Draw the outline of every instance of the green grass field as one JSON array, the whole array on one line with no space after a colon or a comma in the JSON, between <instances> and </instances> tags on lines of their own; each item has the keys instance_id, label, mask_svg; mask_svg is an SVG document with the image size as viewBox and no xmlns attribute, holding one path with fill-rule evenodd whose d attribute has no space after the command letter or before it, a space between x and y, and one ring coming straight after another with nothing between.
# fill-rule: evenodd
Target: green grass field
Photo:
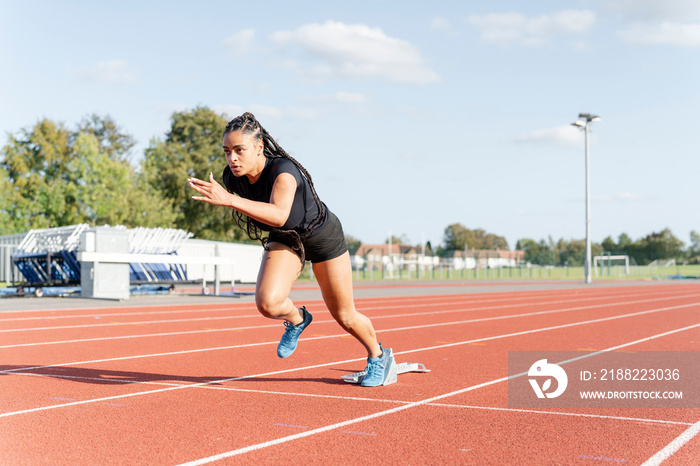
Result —
<instances>
[{"instance_id":1,"label":"green grass field","mask_svg":"<svg viewBox=\"0 0 700 466\"><path fill-rule=\"evenodd\" d=\"M367 270L353 270L353 278L357 281L407 280L576 280L584 280L584 267L560 267L546 266L542 267L503 268L458 270L443 268L421 272L420 277L417 271L401 270L390 274L377 270L371 272ZM600 267L592 272L592 280L638 280L700 278L700 265L677 265L679 266L660 267L630 266L628 274L624 266ZM301 279L312 279L311 267L307 265L302 274Z\"/></svg>"}]
</instances>

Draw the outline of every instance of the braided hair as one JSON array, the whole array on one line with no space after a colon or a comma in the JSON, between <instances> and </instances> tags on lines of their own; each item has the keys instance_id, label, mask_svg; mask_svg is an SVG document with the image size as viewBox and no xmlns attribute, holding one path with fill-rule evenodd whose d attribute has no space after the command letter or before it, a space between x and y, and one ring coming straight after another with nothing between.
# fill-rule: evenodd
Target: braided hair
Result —
<instances>
[{"instance_id":1,"label":"braided hair","mask_svg":"<svg viewBox=\"0 0 700 466\"><path fill-rule=\"evenodd\" d=\"M323 221L325 216L325 208L316 192L312 179L309 173L296 159L292 157L281 147L276 142L257 120L252 113L247 112L229 121L222 136L234 131L240 131L245 134L254 136L256 142L263 140L263 155L268 158L282 157L291 160L309 184L317 209L318 215L304 231L288 230L272 227L271 231L280 237L290 240L290 246L300 257L303 269L305 262L305 254L303 243ZM269 240L251 218L234 209L232 215L237 225L246 232L251 239L260 241L264 248L268 250L267 244ZM237 181L228 170L224 170L224 184L229 192L234 193L234 185L242 197L249 197L249 185Z\"/></svg>"}]
</instances>

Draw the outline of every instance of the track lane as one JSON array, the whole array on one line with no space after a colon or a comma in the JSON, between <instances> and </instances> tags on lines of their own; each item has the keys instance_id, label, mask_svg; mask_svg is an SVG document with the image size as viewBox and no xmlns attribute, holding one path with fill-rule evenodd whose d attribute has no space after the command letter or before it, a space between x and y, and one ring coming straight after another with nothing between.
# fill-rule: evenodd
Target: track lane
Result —
<instances>
[{"instance_id":1,"label":"track lane","mask_svg":"<svg viewBox=\"0 0 700 466\"><path fill-rule=\"evenodd\" d=\"M415 330L401 330L389 331L391 327L381 329L387 336L391 334L392 341L398 344L394 346L407 350L396 358L400 361L405 361L413 359L424 361L418 358L423 358L429 355L435 356L434 361L431 359L433 366L428 365L429 368L433 368L434 372L430 374L408 374L402 375L399 384L388 387L383 387L373 394L368 394L369 390L363 390L358 387L350 386L340 383L338 378L346 369L354 369L358 366L362 366L361 358L356 358L355 362L351 361L344 363L330 363L331 365L324 368L310 369L302 369L302 372L294 371L287 373L269 374L271 375L253 377L245 380L237 381L224 382L221 387L213 387L205 390L208 392L222 392L224 388L234 388L237 386L244 386L243 390L255 390L256 384L265 386L268 392L271 386L282 386L297 389L300 393L311 389L319 392L320 394L325 393L335 393L345 391L356 398L359 395L364 398L371 398L376 397L378 401L355 400L360 405L355 408L349 407L347 411L356 416L361 416L365 410L365 406L361 403L370 403L372 407L369 411L376 412L378 403L386 405L388 401L379 399L384 397L378 395L386 394L397 395L396 399L403 399L398 396L403 393L400 391L391 391L400 387L407 388L410 386L412 392L423 390L425 392L438 393L441 388L438 384L426 382L428 380L434 381L437 376L444 377L446 384L461 387L465 385L459 385L460 382L464 382L464 368L463 361L465 354L464 349L469 348L467 355L474 355L483 350L484 359L488 362L487 354L496 353L496 359L491 358L496 361L500 350L496 350L495 345L498 343L503 343L504 347L509 345L505 345L506 341L510 343L524 339L522 344L526 346L539 342L543 344L548 343L539 338L533 339L528 344L526 335L520 336L514 336L497 339L482 340L481 342L466 343L458 346L445 346L431 350L425 350L421 352L417 352L410 353L411 348L415 349L422 343L417 339ZM147 411L151 407L156 406L163 406L162 416L158 416L154 411L153 417L147 414L142 426L127 426L122 428L129 429L129 433L134 430L142 434L141 436L134 436L133 438L136 445L140 445L135 450L141 455L152 455L153 458L160 458L161 451L149 451L148 445L153 443L157 434L153 434L153 430L148 430L154 428L156 422L165 418L173 421L175 425L185 429L189 429L196 430L194 426L198 426L200 436L204 432L211 432L208 428L204 426L199 418L189 418L186 416L183 417L177 410L169 411L167 407L167 403L161 405L160 402L155 404L150 401L152 396L167 398L169 399L171 404L181 407L189 403L190 398L202 399L202 395L183 394L191 390L199 392L205 389L199 389L192 387L185 389L177 389L166 392L159 392L156 394L145 396L133 396L125 398L108 400L96 401L63 408L57 408L47 411L40 415L43 419L49 419L45 417L47 412L55 412L57 417L56 421L60 426L62 410L79 410L77 416L73 419L82 419L86 416L90 416L94 412L91 406L100 406L100 410L104 408L108 413L111 408L120 408L117 406L112 406L108 404L101 405L100 403L124 404L125 399L139 405L144 405L133 413L142 412L142 409ZM197 372L215 374L210 368L217 366L221 368L221 363L227 361L225 359L237 361L239 357L242 359L249 355L251 360L258 366L264 365L267 369L268 362L275 362L274 349L274 345L276 345L276 341L272 341L268 350L263 347L243 349L239 348L235 349L222 350L215 358L210 356L216 352L209 352L208 358L199 356L203 356L208 352L203 352L179 355L165 356L149 361L149 357L129 360L124 360L102 363L96 363L97 369L103 371L100 377L104 376L123 377L127 370L119 371L109 374L108 371L116 369L110 365L118 366L124 364L124 369L128 369L134 371L136 365L143 363L145 368L151 367L152 369L164 366L164 362L169 369L161 372L165 372L167 376L177 378L177 374L182 374L185 367L189 373L192 368ZM293 357L301 356L293 363L302 363L306 364L318 361L319 355L322 356L329 351L323 349L330 344L333 349L335 354L351 351L351 347L355 347L356 343L350 339L341 337L334 337L307 341L303 341L300 345L303 345L304 350ZM333 406L337 406L338 400L332 399L336 405L323 403L317 403L317 398L311 403L299 403L289 401L289 395L275 395L270 393L265 394L246 392L251 395L251 400L264 400L263 402L275 405L281 404L290 408L289 410L285 410L285 412L298 412L295 408L300 407L299 412L306 413L315 416L317 409L322 409L329 417L320 417L329 422L334 422L337 418L332 416ZM665 318L657 319L653 319L647 322L647 318L652 314L646 314L643 321L638 318L629 318L617 319L613 327L608 327L610 333L609 337L605 331L595 332L596 339L599 332L602 336L601 339L613 338L611 339L619 338L621 332L625 330L625 325L617 325L622 323L627 319L632 319L639 324L640 327L652 327L656 330L661 325L671 325L677 320L681 320L686 319L691 322L694 314L697 317L697 309L693 315L693 309L694 308L690 308L688 313L682 312L678 310L670 311L665 311L669 314L661 313L658 314L664 314ZM385 434L386 430L380 430L378 435L364 435L370 433L364 427L372 424L373 420L368 420L361 423L363 429L350 429L346 432L337 431L344 434L333 438L333 442L337 442L342 445L352 445L355 440L359 442L364 442L368 440L374 440L375 445L379 445L383 441L386 449L386 439L388 438ZM248 405L238 405L237 400L243 400L242 392L238 391L232 398L227 395L222 399L220 394L219 398L215 397L209 400L218 399L220 404L216 405L222 408L218 411L212 412L207 420L213 419L217 423L221 432L234 428L222 422L222 413L229 409L235 412L242 412ZM441 341L448 341L442 345L448 345L454 343L454 340L450 341L452 336L463 337L464 333L463 329L465 324L458 324L456 325L438 325L431 327L428 333L433 343ZM294 418L284 419L286 422L277 423L272 429L267 423L262 430L266 435L270 434L279 436L282 435L280 431L275 429L293 429L306 424L294 424L300 418L292 417ZM497 326L496 322L491 322L491 327L485 323L474 323L465 325L472 327L470 330L483 335L489 330L496 330L500 331L507 328L511 328L510 324L505 326L502 324L509 320L501 320ZM110 419L120 419L124 412L116 409L117 412L121 412L122 414L106 415L96 425L92 424L90 420L86 420L86 426L93 426L97 428L101 427L105 428L107 439L112 437L108 434L115 431L108 429ZM186 441L181 442L176 439L174 446L169 450L183 453L188 452L192 449L192 445L188 446ZM553 323L550 319L551 315L547 316L543 315L538 317L519 318L526 319L529 324L537 324L537 320L543 320L547 323ZM279 455L286 450L286 448L274 449L274 454L270 454L269 448L266 453L260 452L265 458L269 458L273 456L277 459L283 458ZM478 425L482 428L487 428L499 422L488 418L480 424L474 417L474 425ZM99 448L99 440L94 444L89 441L84 442L85 449L89 451L94 451ZM579 337L583 342L587 339L579 332L575 332L576 327L570 327L573 337ZM473 371L477 375L473 380L477 381L482 380L483 376L488 374L483 371ZM73 384L74 386L83 387L88 385L88 382L79 383L75 381L71 381L63 380L67 384ZM109 394L110 390L116 389L117 385L108 385L102 384L100 389L108 389L104 392ZM559 338L559 344L562 341L570 342L573 344L578 342L571 340L571 336L564 335L562 338ZM669 441L676 437L673 435L659 435L656 431L657 437L663 437L664 441ZM65 452L68 458L74 445L70 443L67 443L63 446L69 450ZM426 411L425 417L432 419L434 415L440 420L443 416L431 414L433 411ZM294 450L299 445L304 445L305 439L296 439L294 442ZM205 445L211 450L215 447L221 445L221 442L215 442L212 440L213 443ZM430 406L426 404L425 409L429 410L433 408L446 410L446 407ZM280 365L277 367L284 367L285 363L288 367L290 361L276 361ZM250 452L244 456L246 461L255 458ZM15 375L12 377L18 377L42 379L42 377L30 376L23 376ZM450 321L441 321L439 317L437 320L433 320L432 323L439 324L445 323ZM400 442L406 443L406 432L404 432L403 437L397 439ZM455 369L451 372L448 369L450 362L454 362ZM586 425L585 421L577 420L577 422L581 422L579 429L584 429ZM261 358L260 354L264 351L268 351L272 353ZM414 318L407 316L400 318L410 322ZM521 324L515 324L513 330L523 328ZM75 434L87 435L86 431L81 430ZM144 372L141 374L158 374L159 372L153 371L151 372ZM154 383L169 383L166 380L154 381ZM481 393L483 390L473 390L468 393ZM503 413L505 420L513 414ZM537 336L542 336L548 333L546 330L545 332L539 332ZM402 418L398 423L394 420L394 424L402 424L405 425ZM176 381L169 381L175 383L189 383L186 381ZM266 419L273 415L277 415L277 413L273 413L263 417ZM679 429L684 430L688 426L678 426ZM432 442L425 442L426 448L430 446ZM420 407L416 406L415 410L424 409L423 405ZM550 331L558 333L563 330L560 329ZM489 454L486 449L479 454ZM460 357L462 360L462 366L458 365ZM7 376L0 376L0 384L4 378ZM168 436L169 429L162 433ZM203 409L205 409L203 405L209 405L212 403L202 403ZM670 316L673 316L674 322L670 322ZM452 425L452 422L449 422L444 425L447 426ZM428 317L422 317L418 320L422 321ZM615 424L609 429L618 428ZM193 438L185 435L183 437L186 439ZM558 322L566 322L566 319L556 321ZM393 418L394 416L386 416L386 419ZM139 375L136 379L140 379L144 375ZM416 400L415 396L407 400ZM347 400L343 400L343 408L345 405ZM526 424L520 424L524 430ZM320 439L322 436L320 433L316 439ZM325 445L334 445L334 443L325 443ZM462 456L457 456L453 458L465 458ZM314 424L307 427L310 428L318 424ZM76 391L76 394L80 393L81 389ZM430 393L424 393L424 396L430 395ZM228 401L225 404L222 400L224 399ZM540 433L549 431L539 430ZM433 450L436 442L432 443ZM476 327L483 324L485 327ZM316 372L322 375L317 377ZM315 408L320 405L324 408ZM167 463L172 464L172 461L166 461ZM414 412L419 412L412 410L410 416ZM396 434L400 437L401 433L399 432ZM359 443L360 446L365 445L364 443ZM233 400L231 405L228 400ZM595 312L590 315L598 315ZM588 342L592 338L588 336ZM134 384L128 384L133 388ZM35 416L38 414L32 414L29 416ZM610 419L604 422L612 422ZM683 450L682 448L679 454L682 454ZM446 355L448 361L444 360ZM63 440L69 442L68 438ZM254 372L260 375L261 372ZM537 432L537 428L532 431ZM457 370L461 367L462 371ZM332 321L328 324L334 324ZM405 327L411 327L410 324ZM439 346L439 343L433 346ZM479 343L485 343L481 346ZM209 399L207 394L205 398ZM651 434L655 432L650 430ZM160 437L164 439L169 437ZM152 448L151 446L151 450L158 450ZM605 315L604 311L601 315ZM398 318L395 322L399 322ZM553 341L557 341L556 337ZM694 341L698 341L697 337ZM491 391L490 387L487 391ZM201 406L197 404L193 406ZM467 408L459 408L463 410ZM408 412L404 411L408 416ZM661 342L661 339L656 340ZM78 369L86 369L84 368L77 368ZM353 403L348 403L349 406ZM249 420L249 417L244 418ZM0 418L1 423L3 418ZM413 436L417 435L414 432ZM319 448L316 445L315 449ZM449 449L446 446L445 450ZM461 333L458 331L462 329ZM593 324L587 324L592 326ZM489 338L487 335L485 338ZM141 417L141 415L135 415ZM447 416L451 418L451 415ZM631 432L634 433L633 429ZM77 369L71 368L73 370ZM196 401L191 402L196 403Z\"/></svg>"}]
</instances>

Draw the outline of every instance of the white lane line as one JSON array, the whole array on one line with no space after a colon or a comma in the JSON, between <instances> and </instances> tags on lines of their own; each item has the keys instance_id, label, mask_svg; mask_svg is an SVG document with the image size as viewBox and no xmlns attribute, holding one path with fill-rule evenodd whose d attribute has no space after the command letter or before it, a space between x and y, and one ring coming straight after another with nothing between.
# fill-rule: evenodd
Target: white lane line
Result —
<instances>
[{"instance_id":1,"label":"white lane line","mask_svg":"<svg viewBox=\"0 0 700 466\"><path fill-rule=\"evenodd\" d=\"M250 306L244 307L239 305L239 306L208 308L204 308L200 306L184 309L174 309L154 311L131 312L127 312L100 314L96 313L91 314L71 315L55 315L28 317L17 317L0 319L0 322L5 322L28 321L41 320L52 321L62 319L78 319L82 318L93 319L100 319L108 317L126 317L148 315L169 315L183 313L188 313L192 314L210 312L229 312L252 311L256 311L256 306Z\"/></svg>"},{"instance_id":2,"label":"white lane line","mask_svg":"<svg viewBox=\"0 0 700 466\"><path fill-rule=\"evenodd\" d=\"M659 419L638 418L619 416L600 415L587 413L578 413L546 411L527 409L442 403L430 403L426 405L445 408L495 411L576 417L660 424L692 426L692 423ZM358 397L298 392L289 392L269 390L249 389L211 385L199 385L193 388L198 388L246 393L314 398L331 399L346 401L360 401L374 403L397 404L410 404L412 401ZM75 376L56 374L45 374L26 372L28 373L13 373L19 375L65 379L80 381L121 384L139 384L172 387L187 387L191 385L182 383L129 380L118 378Z\"/></svg>"},{"instance_id":3,"label":"white lane line","mask_svg":"<svg viewBox=\"0 0 700 466\"><path fill-rule=\"evenodd\" d=\"M163 336L168 336L203 333L222 332L278 327L278 323L277 324L263 325L217 329L190 330L186 331L103 337L99 337L87 339L80 339L16 344L0 346L0 349L58 344L79 343L95 341L141 338ZM619 303L607 303L535 312L531 313L489 317L455 322L432 324L426 325L423 327L461 324L513 318L524 317L599 308L633 304L648 303L672 298L655 298L645 300L631 301ZM499 309L509 307L524 307L516 305L509 305L468 309L461 309L416 313L396 314L380 316L373 316L372 320L406 317L447 314L452 313ZM335 323L335 320L317 320L316 324L327 323ZM135 323L124 323L120 325L139 325L147 322L137 322ZM682 298L695 297L700 295L687 295L673 298ZM234 318L247 317L259 317L259 315L251 316L237 316ZM47 329L70 328L74 327L53 327ZM174 321L155 321L159 322L176 322ZM534 303L538 304L552 304L550 303ZM115 325L113 324L100 324L104 325ZM392 331L390 330L378 330L382 331ZM218 317L222 319L227 317Z\"/></svg>"},{"instance_id":4,"label":"white lane line","mask_svg":"<svg viewBox=\"0 0 700 466\"><path fill-rule=\"evenodd\" d=\"M389 306L381 304L381 300L371 298L364 298L356 299L361 305L363 311L369 310L432 306L442 306L468 303L473 304L516 301L522 306L531 306L541 304L552 304L575 301L586 301L602 299L621 299L632 296L637 297L653 295L664 295L659 299L664 299L678 297L670 291L663 293L655 292L614 294L599 296L591 296L560 300L531 303L523 303L522 300L544 299L550 296L504 297L500 298L470 300L467 295L459 295L463 298L457 301L435 302L435 296L422 296L414 297L404 303L394 304ZM258 315L255 305L248 303L235 303L229 306L221 304L211 305L192 305L193 308L157 310L134 312L116 312L104 314L95 313L76 315L55 315L23 317L2 318L0 322L6 322L40 320L52 320L77 318L100 319L107 317L126 317L146 315L168 315L182 313L227 312L256 311L254 315ZM114 308L85 309L86 312L105 309L114 310ZM390 302L397 303L396 299L392 298ZM426 302L416 302L424 298ZM201 308L204 306L216 306L209 308ZM72 311L75 309L66 309L62 311ZM447 297L457 298L456 296L448 295ZM372 303L372 307L367 307L368 303ZM51 312L58 312L62 310L51 310ZM162 304L154 307L163 308ZM134 308L123 308L127 310ZM29 312L39 312L37 311L25 311Z\"/></svg>"},{"instance_id":5,"label":"white lane line","mask_svg":"<svg viewBox=\"0 0 700 466\"><path fill-rule=\"evenodd\" d=\"M138 325L191 322L259 317L258 313L253 314L204 317L198 317L186 319L177 319L142 321L110 322L94 324L82 324L62 326L32 327L9 329L0 329L0 333L12 333L16 332L71 329ZM597 297L550 301L545 301L530 303L522 303L518 302L510 304L472 308L463 308L421 313L410 313L388 316L372 316L373 319L419 315L426 315L437 313L469 312L486 310L503 309L507 308L559 304L573 301L577 302L598 299ZM603 303L591 306L598 307L632 304L690 298L700 296L700 294L695 294L663 296L663 297L611 303ZM398 305L374 307L363 307L361 311L379 310L399 308L404 309L408 307L426 307L426 304ZM439 302L428 306L442 306L464 304L464 300L448 302ZM110 316L120 317L140 314L115 314ZM630 295L618 295L613 298L623 298ZM84 316L92 318L103 316ZM579 307L583 309L588 307Z\"/></svg>"},{"instance_id":6,"label":"white lane line","mask_svg":"<svg viewBox=\"0 0 700 466\"><path fill-rule=\"evenodd\" d=\"M592 418L615 420L638 422L643 422L674 425L693 425L687 422L638 418L619 416L597 415L593 414L547 411L532 410L526 409L509 408L478 406L440 403L431 403L428 405L441 407L469 409L511 412L520 412L530 414L554 415L575 417Z\"/></svg>"},{"instance_id":7,"label":"white lane line","mask_svg":"<svg viewBox=\"0 0 700 466\"><path fill-rule=\"evenodd\" d=\"M4 417L81 404L92 403L126 397L149 394L204 385L218 384L231 381L262 377L297 371L353 362L364 361L364 357L347 360L320 364L298 368L294 368L271 372L212 381L189 385L165 388L158 390L139 392L64 404L53 405L14 412L2 413L0 417ZM478 342L531 334L546 331L613 320L623 318L670 310L690 306L689 304L617 316L524 331L435 346L393 353L398 355L468 344ZM6 374L45 368L68 366L129 359L152 357L166 355L182 354L221 349L228 349L233 347L222 347L184 351L169 353L142 355L98 360L19 368L1 371L0 374ZM645 341L692 328L699 327L700 323L696 325L664 333L641 340L615 347L616 349L643 341ZM257 343L237 346L240 347L279 343L275 342ZM306 339L308 340L334 337L325 336ZM607 350L602 350L591 355L598 354ZM505 378L497 381L509 380ZM335 336L346 336L344 334Z\"/></svg>"},{"instance_id":8,"label":"white lane line","mask_svg":"<svg viewBox=\"0 0 700 466\"><path fill-rule=\"evenodd\" d=\"M308 431L256 444L193 461L183 463L179 466L197 466L261 449L322 433L369 420L438 401L444 399L515 378L527 375L527 371L522 373L513 375L458 390L387 410L329 425ZM674 330L620 345L592 354L587 357L640 343L690 329L700 327L700 323L692 326Z\"/></svg>"},{"instance_id":9,"label":"white lane line","mask_svg":"<svg viewBox=\"0 0 700 466\"><path fill-rule=\"evenodd\" d=\"M256 310L255 306L249 302L233 302L224 304L210 304L194 303L186 305L200 308L207 305L208 309L181 309L171 310L172 307L180 307L185 305L179 304L166 305L162 304L133 305L124 307L58 308L14 310L0 311L0 316L4 313L20 314L81 311L91 313L77 316L68 315L64 316L49 315L45 316L5 318L0 321L31 320L45 319L50 320L54 319L78 317L111 316L156 314L180 312L197 312L243 310ZM500 297L468 299L476 295L469 293L459 293L447 295L437 295L439 297L462 297L462 302L466 299L471 303L477 303L517 301L570 295L572 290L549 290L513 292L519 295L510 298L511 292ZM628 293L619 293L619 291L630 292L630 287L626 286L610 290L606 289L576 290L572 291L585 293L587 297L580 297L579 300L603 299L630 296L661 295L677 293L677 289L671 290L667 288L647 291L636 291ZM375 303L380 306L384 302L412 304L421 299L431 302L435 299L436 295L419 295L415 296L378 297L356 298L358 303ZM127 310L144 308L157 309L167 308L166 310L154 311L129 312ZM99 315L98 311L114 311L119 309L124 312ZM595 291L604 291L607 293L591 294ZM319 298L309 302L323 302ZM486 293L493 296L500 293Z\"/></svg>"},{"instance_id":10,"label":"white lane line","mask_svg":"<svg viewBox=\"0 0 700 466\"><path fill-rule=\"evenodd\" d=\"M665 447L643 463L641 466L657 466L670 457L682 447L700 433L700 420L690 427Z\"/></svg>"},{"instance_id":11,"label":"white lane line","mask_svg":"<svg viewBox=\"0 0 700 466\"><path fill-rule=\"evenodd\" d=\"M278 344L278 341L268 341L255 343L189 350L120 357L86 361L55 364L0 371L0 373L6 373L23 370L30 370L43 368L90 364L105 362L161 356L166 356L242 348L272 344ZM457 342L444 346L459 345L518 335L591 323L600 322L641 315L696 306L700 306L700 302L668 307L602 318L581 322L577 322L528 331L492 337L487 337L467 342ZM469 323L524 317L562 312L560 309L551 311L544 311L526 314L521 314L449 322L378 330L377 333L412 330L421 330L426 328L453 325L459 325ZM319 340L323 339L347 337L346 333L305 338L305 341ZM397 354L403 354L417 350L408 350ZM570 308L565 311L578 310L582 308ZM334 322L330 319L321 323ZM592 306L585 306L584 309ZM444 347L440 345L435 347Z\"/></svg>"},{"instance_id":12,"label":"white lane line","mask_svg":"<svg viewBox=\"0 0 700 466\"><path fill-rule=\"evenodd\" d=\"M9 412L0 414L0 418L49 410L53 409L73 406L94 403L143 395L153 394L176 390L224 383L226 382L263 377L302 370L317 368L357 361L364 360L364 358L358 358L356 359L326 363L298 368L294 368L264 373L224 379L185 385L177 385L165 388L111 396L96 399L84 400L67 403L27 409L13 412ZM22 370L30 370L35 368L27 368ZM10 372L12 371L0 371L0 373ZM42 366L45 367L53 367L51 366ZM135 383L143 383L141 382L132 382Z\"/></svg>"},{"instance_id":13,"label":"white lane line","mask_svg":"<svg viewBox=\"0 0 700 466\"><path fill-rule=\"evenodd\" d=\"M278 344L278 341L270 341L228 346L188 350L111 358L96 360L54 364L2 371L0 373L7 373L22 370L30 370L42 368L90 364L97 363L123 360L175 355L250 347L272 344ZM466 342L458 342L445 345L438 345L433 348L447 347L502 338L555 329L565 328L584 324L601 322L672 310L700 305L700 303L691 303L689 304L668 307L590 320L581 322L577 322L544 328L525 331L491 337L486 337ZM389 329L385 329L377 332L386 332L412 330L419 330L429 327L443 326L502 319L510 317L519 317L549 313L558 311L544 311L525 315L517 315L452 322L422 325ZM346 333L305 338L306 341L334 338L347 337ZM421 350L404 351L394 354L404 354Z\"/></svg>"}]
</instances>

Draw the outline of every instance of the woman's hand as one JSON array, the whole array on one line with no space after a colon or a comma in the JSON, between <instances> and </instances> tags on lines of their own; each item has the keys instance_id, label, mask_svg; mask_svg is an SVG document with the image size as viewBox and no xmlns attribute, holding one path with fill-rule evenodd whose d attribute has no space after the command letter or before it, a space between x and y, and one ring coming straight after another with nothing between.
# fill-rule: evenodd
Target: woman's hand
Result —
<instances>
[{"instance_id":1,"label":"woman's hand","mask_svg":"<svg viewBox=\"0 0 700 466\"><path fill-rule=\"evenodd\" d=\"M207 202L213 205L224 206L231 206L231 199L232 195L221 185L216 181L215 181L212 173L210 173L209 182L193 178L188 179L189 186L202 195L203 196L191 196L194 200Z\"/></svg>"}]
</instances>

